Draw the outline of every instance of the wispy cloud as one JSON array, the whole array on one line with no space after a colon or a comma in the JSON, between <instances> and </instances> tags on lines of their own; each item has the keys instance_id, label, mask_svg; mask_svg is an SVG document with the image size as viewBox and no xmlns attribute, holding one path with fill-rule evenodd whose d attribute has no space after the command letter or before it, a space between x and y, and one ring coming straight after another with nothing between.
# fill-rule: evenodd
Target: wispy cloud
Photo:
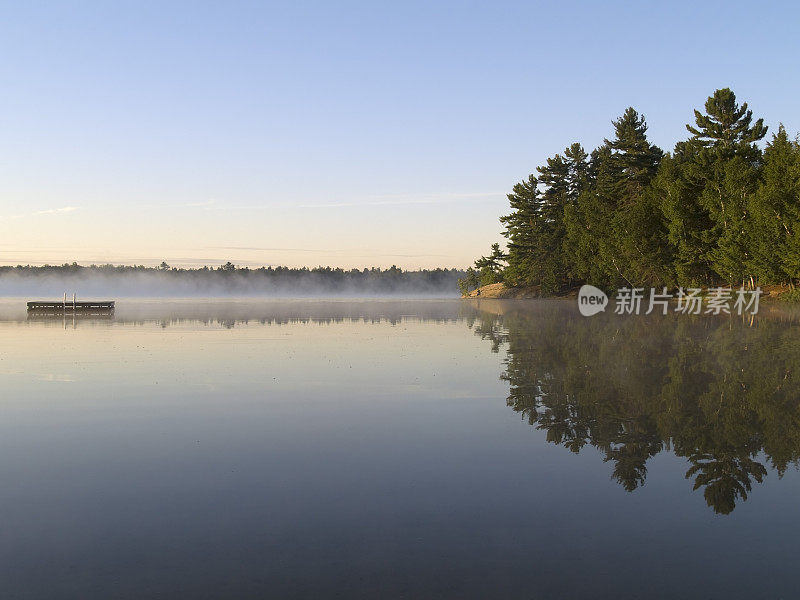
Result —
<instances>
[{"instance_id":1,"label":"wispy cloud","mask_svg":"<svg viewBox=\"0 0 800 600\"><path fill-rule=\"evenodd\" d=\"M387 257L414 258L453 258L453 255L439 254L387 254L375 253L374 256Z\"/></svg>"},{"instance_id":2,"label":"wispy cloud","mask_svg":"<svg viewBox=\"0 0 800 600\"><path fill-rule=\"evenodd\" d=\"M57 382L61 383L66 382L74 382L75 380L71 375L55 374L49 373L39 375L39 381L53 382Z\"/></svg>"},{"instance_id":3,"label":"wispy cloud","mask_svg":"<svg viewBox=\"0 0 800 600\"><path fill-rule=\"evenodd\" d=\"M242 246L211 246L206 249L217 250L232 250L255 251L271 251L280 252L284 251L291 252L330 252L329 250L321 249L288 248L264 247Z\"/></svg>"},{"instance_id":4,"label":"wispy cloud","mask_svg":"<svg viewBox=\"0 0 800 600\"><path fill-rule=\"evenodd\" d=\"M138 203L130 207L130 208L138 210L163 209L198 208L210 209L218 202L214 199L202 200L180 203L168 204Z\"/></svg>"},{"instance_id":5,"label":"wispy cloud","mask_svg":"<svg viewBox=\"0 0 800 600\"><path fill-rule=\"evenodd\" d=\"M132 207L137 210L189 208L195 208L210 211L250 211L254 212L273 211L276 207L297 208L331 208L406 205L428 205L457 202L466 202L487 201L505 199L505 192L446 192L442 193L394 194L382 194L351 200L324 202L305 202L297 203L292 201L278 200L255 204L230 204L213 199L204 201L191 202L179 204L152 204L148 203L138 204Z\"/></svg>"},{"instance_id":6,"label":"wispy cloud","mask_svg":"<svg viewBox=\"0 0 800 600\"><path fill-rule=\"evenodd\" d=\"M12 215L0 215L0 219L18 219L33 216L44 215L63 214L73 212L80 209L79 207L69 206L50 209L45 209L32 212Z\"/></svg>"},{"instance_id":7,"label":"wispy cloud","mask_svg":"<svg viewBox=\"0 0 800 600\"><path fill-rule=\"evenodd\" d=\"M301 208L325 208L358 207L397 205L435 204L464 201L484 200L504 197L504 192L447 192L445 193L415 194L391 194L374 196L370 199L339 202L303 204L297 206Z\"/></svg>"},{"instance_id":8,"label":"wispy cloud","mask_svg":"<svg viewBox=\"0 0 800 600\"><path fill-rule=\"evenodd\" d=\"M40 215L51 214L67 213L72 212L79 209L78 207L70 206L63 207L54 209L43 210L37 211L34 214Z\"/></svg>"},{"instance_id":9,"label":"wispy cloud","mask_svg":"<svg viewBox=\"0 0 800 600\"><path fill-rule=\"evenodd\" d=\"M209 207L215 204L216 201L212 199L206 201L192 202L187 203L178 205L175 207L182 208L200 208Z\"/></svg>"},{"instance_id":10,"label":"wispy cloud","mask_svg":"<svg viewBox=\"0 0 800 600\"><path fill-rule=\"evenodd\" d=\"M439 254L402 254L382 253L368 249L340 249L336 250L326 249L286 248L266 247L244 246L209 246L204 249L209 250L259 251L272 252L288 252L309 253L332 254L363 254L376 257L391 257L414 258L428 257L441 258L451 258L451 255Z\"/></svg>"}]
</instances>

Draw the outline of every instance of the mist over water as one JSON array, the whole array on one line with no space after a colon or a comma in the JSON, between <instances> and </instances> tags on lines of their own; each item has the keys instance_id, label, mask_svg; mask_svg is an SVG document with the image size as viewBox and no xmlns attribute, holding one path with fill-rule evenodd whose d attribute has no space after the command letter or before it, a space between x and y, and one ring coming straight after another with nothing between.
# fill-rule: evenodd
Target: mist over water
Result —
<instances>
[{"instance_id":1,"label":"mist over water","mask_svg":"<svg viewBox=\"0 0 800 600\"><path fill-rule=\"evenodd\" d=\"M104 298L135 297L142 298L165 297L198 297L213 298L236 297L313 298L325 297L352 298L383 297L426 298L458 298L457 279L464 274L457 270L439 269L428 271L403 271L399 269L378 270L304 269L290 269L172 270L162 270L127 267L101 267L9 268L0 269L0 297L20 297L54 299L62 297L65 292L71 297L73 291L83 298Z\"/></svg>"},{"instance_id":2,"label":"mist over water","mask_svg":"<svg viewBox=\"0 0 800 600\"><path fill-rule=\"evenodd\" d=\"M181 324L217 324L229 327L252 324L273 324L304 323L329 324L353 322L386 322L394 324L410 319L434 322L454 321L475 313L473 308L459 299L442 299L409 300L393 298L340 298L336 299L247 297L235 298L150 298L124 297L118 298L110 320L117 325L156 323L166 326ZM46 323L56 323L62 320L58 314L49 313L39 316L27 312L25 299L21 297L0 297L0 321L17 322L38 321ZM65 319L90 326L103 320L92 314L74 315L70 312L63 315Z\"/></svg>"}]
</instances>

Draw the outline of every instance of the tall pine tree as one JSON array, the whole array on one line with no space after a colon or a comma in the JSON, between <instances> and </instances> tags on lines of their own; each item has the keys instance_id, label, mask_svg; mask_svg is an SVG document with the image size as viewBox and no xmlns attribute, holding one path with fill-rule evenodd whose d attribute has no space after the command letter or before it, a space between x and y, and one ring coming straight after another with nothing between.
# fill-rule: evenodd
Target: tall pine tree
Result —
<instances>
[{"instance_id":1,"label":"tall pine tree","mask_svg":"<svg viewBox=\"0 0 800 600\"><path fill-rule=\"evenodd\" d=\"M623 280L639 285L668 283L670 259L666 243L666 230L654 197L648 189L663 156L662 150L649 142L646 135L647 126L644 118L630 106L622 116L614 122L615 140L605 142L611 147L612 183L617 202L610 220L614 243L611 249L614 255L615 267Z\"/></svg>"},{"instance_id":2,"label":"tall pine tree","mask_svg":"<svg viewBox=\"0 0 800 600\"><path fill-rule=\"evenodd\" d=\"M586 163L586 154L580 144L572 144L565 152L548 159L546 164L538 168L539 177L531 175L528 180L515 186L512 194L508 196L513 212L500 220L506 227L504 234L508 239L508 266L505 272L505 280L511 285L540 286L544 294L558 293L570 285L569 275L564 253L566 230L564 219L565 211L575 203L585 179Z\"/></svg>"},{"instance_id":3,"label":"tall pine tree","mask_svg":"<svg viewBox=\"0 0 800 600\"><path fill-rule=\"evenodd\" d=\"M657 210L653 211L653 201L647 193L650 182L656 173L663 153L659 148L649 143L646 136L647 127L644 119L634 108L628 108L622 116L613 122L615 137L593 152L586 185L575 206L566 216L567 240L565 246L571 259L570 271L574 277L602 287L610 288L620 284L639 285L651 281L663 281L668 259L662 256L666 232Z\"/></svg>"},{"instance_id":4,"label":"tall pine tree","mask_svg":"<svg viewBox=\"0 0 800 600\"><path fill-rule=\"evenodd\" d=\"M778 132L767 145L764 155L762 181L756 194L752 196L749 209L751 216L751 269L762 282L793 282L800 277L800 187L800 143L790 139L784 127L780 126Z\"/></svg>"},{"instance_id":5,"label":"tall pine tree","mask_svg":"<svg viewBox=\"0 0 800 600\"><path fill-rule=\"evenodd\" d=\"M508 198L512 211L509 215L501 217L500 221L505 227L503 234L508 240L507 265L505 272L505 281L511 286L521 286L536 285L541 258L539 251L539 237L542 231L541 197L538 188L538 180L531 174L528 179L516 184Z\"/></svg>"},{"instance_id":6,"label":"tall pine tree","mask_svg":"<svg viewBox=\"0 0 800 600\"><path fill-rule=\"evenodd\" d=\"M685 171L691 183L700 191L697 201L700 207L707 212L711 222L711 230L704 237L712 242L706 252L713 271L722 280L733 284L744 279L748 274L748 204L758 185L761 151L755 144L768 133L762 118L753 122L752 113L747 104L737 105L735 94L728 88L717 90L705 103L706 115L695 110L695 126L687 125L688 131L693 134L690 142L699 149Z\"/></svg>"}]
</instances>

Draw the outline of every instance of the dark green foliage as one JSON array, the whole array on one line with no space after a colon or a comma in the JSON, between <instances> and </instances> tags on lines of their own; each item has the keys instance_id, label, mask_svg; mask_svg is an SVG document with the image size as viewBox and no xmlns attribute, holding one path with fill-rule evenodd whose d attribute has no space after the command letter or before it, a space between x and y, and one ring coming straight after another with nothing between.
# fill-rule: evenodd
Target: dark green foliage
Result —
<instances>
[{"instance_id":1,"label":"dark green foliage","mask_svg":"<svg viewBox=\"0 0 800 600\"><path fill-rule=\"evenodd\" d=\"M709 214L697 201L702 190L701 184L690 178L688 174L697 159L699 145L681 141L676 147L673 155L665 157L657 175L652 184L652 190L656 198L660 199L661 210L667 229L667 243L672 253L672 264L677 281L682 285L707 285L711 283L711 252L715 239L713 229L713 223Z\"/></svg>"},{"instance_id":2,"label":"dark green foliage","mask_svg":"<svg viewBox=\"0 0 800 600\"><path fill-rule=\"evenodd\" d=\"M761 185L757 193L752 197L749 209L752 216L751 239L750 247L752 256L751 267L756 276L766 281L792 281L800 278L800 204L800 144L795 140L790 140L782 125L765 150Z\"/></svg>"},{"instance_id":3,"label":"dark green foliage","mask_svg":"<svg viewBox=\"0 0 800 600\"><path fill-rule=\"evenodd\" d=\"M694 111L697 128L687 124L687 130L694 135L692 139L700 143L704 148L712 150L717 156L730 157L742 151L753 150L753 143L763 138L767 132L767 128L763 123L763 119L759 119L751 125L752 121L752 112L746 102L739 106L736 101L736 95L728 88L717 90L707 100L705 104L706 115L701 114L699 110Z\"/></svg>"},{"instance_id":4,"label":"dark green foliage","mask_svg":"<svg viewBox=\"0 0 800 600\"><path fill-rule=\"evenodd\" d=\"M479 276L480 285L487 285L497 283L502 281L503 262L506 260L506 256L502 251L498 243L491 245L491 252L489 256L483 256L475 262L475 266L478 272Z\"/></svg>"},{"instance_id":5,"label":"dark green foliage","mask_svg":"<svg viewBox=\"0 0 800 600\"><path fill-rule=\"evenodd\" d=\"M634 198L641 195L649 184L656 172L663 153L661 149L649 143L646 137L647 126L644 117L638 114L636 110L630 106L621 117L613 122L616 137L613 141L605 140L612 152L613 184L622 204L627 199Z\"/></svg>"},{"instance_id":6,"label":"dark green foliage","mask_svg":"<svg viewBox=\"0 0 800 600\"><path fill-rule=\"evenodd\" d=\"M646 136L647 127L644 118L631 107L618 120L614 121L616 139L605 142L611 151L606 169L605 178L598 181L598 192L606 197L605 205L609 207L609 217L608 234L601 245L603 249L609 278L616 284L639 285L665 283L669 276L665 264L668 258L664 253L665 228L658 212L653 212L657 202L649 192L649 186L656 173L663 154L661 149L649 143Z\"/></svg>"},{"instance_id":7,"label":"dark green foliage","mask_svg":"<svg viewBox=\"0 0 800 600\"><path fill-rule=\"evenodd\" d=\"M614 121L615 137L593 152L588 165L581 169L581 184L576 193L563 207L565 236L562 244L564 268L572 279L590 283L602 287L610 287L623 283L631 285L635 282L664 281L667 269L664 244L665 228L658 210L654 211L653 206L658 201L649 194L649 185L656 172L663 152L647 141L645 120L632 108L628 108L618 120Z\"/></svg>"},{"instance_id":8,"label":"dark green foliage","mask_svg":"<svg viewBox=\"0 0 800 600\"><path fill-rule=\"evenodd\" d=\"M677 144L670 155L648 141L646 119L631 107L613 122L614 136L588 155L578 143L548 160L508 195L512 213L501 218L508 244L507 266L501 276L510 286L540 286L543 293L557 293L587 282L607 290L622 286L710 286L715 284L748 285L795 282L800 279L800 146L781 128L763 152L757 144L768 133L762 119L755 119L746 102L739 106L734 93L728 88L715 91L706 101L704 113L695 109L694 124L686 126L692 137Z\"/></svg>"},{"instance_id":9,"label":"dark green foliage","mask_svg":"<svg viewBox=\"0 0 800 600\"><path fill-rule=\"evenodd\" d=\"M539 282L544 293L558 292L568 287L571 281L567 260L564 254L567 232L565 213L574 207L586 182L588 165L587 160L588 156L580 144L576 143L565 149L564 154L547 159L547 165L538 167L539 181L543 187L542 197L545 232L542 242L549 258L542 267Z\"/></svg>"},{"instance_id":10,"label":"dark green foliage","mask_svg":"<svg viewBox=\"0 0 800 600\"><path fill-rule=\"evenodd\" d=\"M570 277L564 255L564 246L567 234L565 212L574 206L585 182L587 165L585 152L579 144L573 144L561 155L548 159L547 164L538 168L539 177L532 176L514 187L513 193L508 196L513 213L499 219L506 227L504 234L508 239L508 266L505 272L505 281L516 286L541 286L543 293L556 293L569 285Z\"/></svg>"},{"instance_id":11,"label":"dark green foliage","mask_svg":"<svg viewBox=\"0 0 800 600\"><path fill-rule=\"evenodd\" d=\"M602 287L610 287L618 278L612 273L617 273L614 251L612 244L612 222L616 207L615 182L612 150L609 145L606 144L592 152L588 170L587 184L579 195L575 203L566 214L567 239L565 243L565 251L572 257L569 272L576 279Z\"/></svg>"},{"instance_id":12,"label":"dark green foliage","mask_svg":"<svg viewBox=\"0 0 800 600\"><path fill-rule=\"evenodd\" d=\"M483 286L501 282L503 279L503 263L507 258L500 248L500 244L496 243L491 246L491 253L487 256L483 256L476 260L473 267L468 268L463 278L458 279L457 283L462 295L466 296L473 290Z\"/></svg>"},{"instance_id":13,"label":"dark green foliage","mask_svg":"<svg viewBox=\"0 0 800 600\"><path fill-rule=\"evenodd\" d=\"M470 267L466 270L465 277L457 279L457 284L462 295L464 296L468 295L471 291L481 286L479 273L472 267Z\"/></svg>"},{"instance_id":14,"label":"dark green foliage","mask_svg":"<svg viewBox=\"0 0 800 600\"><path fill-rule=\"evenodd\" d=\"M539 245L542 232L541 202L537 180L532 174L528 179L515 185L512 193L507 196L513 212L499 219L507 227L503 235L508 238L508 266L504 279L512 285L532 285L538 276L539 266L543 258Z\"/></svg>"},{"instance_id":15,"label":"dark green foliage","mask_svg":"<svg viewBox=\"0 0 800 600\"><path fill-rule=\"evenodd\" d=\"M717 91L705 102L706 115L695 110L696 127L686 125L693 136L688 142L697 148L692 161L687 163L684 174L695 188L699 207L707 213L710 227L702 237L709 242L704 251L705 257L717 279L732 284L752 274L748 268L748 205L758 186L761 157L761 150L754 144L766 135L767 130L761 118L752 124L752 113L744 102L740 108L733 92L727 88Z\"/></svg>"}]
</instances>

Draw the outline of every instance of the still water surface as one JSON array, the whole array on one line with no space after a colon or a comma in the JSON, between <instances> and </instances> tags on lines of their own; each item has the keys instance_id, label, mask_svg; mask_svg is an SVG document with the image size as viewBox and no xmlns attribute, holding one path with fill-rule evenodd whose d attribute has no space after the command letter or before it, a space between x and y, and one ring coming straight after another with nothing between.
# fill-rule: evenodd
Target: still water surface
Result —
<instances>
[{"instance_id":1,"label":"still water surface","mask_svg":"<svg viewBox=\"0 0 800 600\"><path fill-rule=\"evenodd\" d=\"M113 319L28 319L20 302L0 301L0 586L2 598L583 598L792 598L798 596L800 411L800 324L790 315L760 315L753 323L727 317L579 315L572 301L294 302L121 302Z\"/></svg>"}]
</instances>

